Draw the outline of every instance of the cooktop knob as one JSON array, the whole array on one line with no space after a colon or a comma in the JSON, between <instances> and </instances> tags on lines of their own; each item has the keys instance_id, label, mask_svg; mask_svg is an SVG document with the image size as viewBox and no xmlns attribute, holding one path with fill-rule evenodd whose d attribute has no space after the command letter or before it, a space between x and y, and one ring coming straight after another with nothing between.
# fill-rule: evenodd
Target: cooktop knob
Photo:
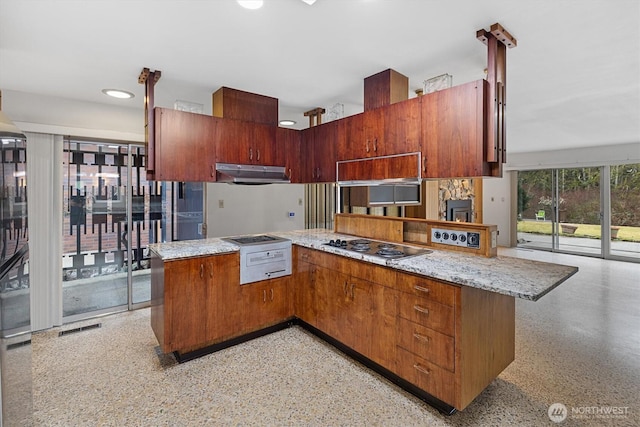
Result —
<instances>
[{"instance_id":1,"label":"cooktop knob","mask_svg":"<svg viewBox=\"0 0 640 427\"><path fill-rule=\"evenodd\" d=\"M448 240L449 238L449 234L448 232L444 232L442 235L442 237L444 240Z\"/></svg>"}]
</instances>

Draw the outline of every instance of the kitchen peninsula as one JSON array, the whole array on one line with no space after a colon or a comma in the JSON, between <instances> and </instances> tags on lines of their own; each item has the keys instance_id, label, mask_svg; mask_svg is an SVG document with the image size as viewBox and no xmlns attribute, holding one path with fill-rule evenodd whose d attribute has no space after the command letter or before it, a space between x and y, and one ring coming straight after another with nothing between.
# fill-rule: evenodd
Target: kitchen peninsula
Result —
<instances>
[{"instance_id":1,"label":"kitchen peninsula","mask_svg":"<svg viewBox=\"0 0 640 427\"><path fill-rule=\"evenodd\" d=\"M151 324L163 352L174 352L179 359L185 360L296 324L300 325L447 414L462 410L514 360L515 320L515 297L536 301L578 271L575 267L503 257L485 257L432 248L427 253L400 259L387 259L327 245L330 240L351 239L355 236L323 229L270 233L274 236L291 240L293 257L292 275L239 286L239 246L222 239L176 242L152 245L152 295Z\"/></svg>"}]
</instances>

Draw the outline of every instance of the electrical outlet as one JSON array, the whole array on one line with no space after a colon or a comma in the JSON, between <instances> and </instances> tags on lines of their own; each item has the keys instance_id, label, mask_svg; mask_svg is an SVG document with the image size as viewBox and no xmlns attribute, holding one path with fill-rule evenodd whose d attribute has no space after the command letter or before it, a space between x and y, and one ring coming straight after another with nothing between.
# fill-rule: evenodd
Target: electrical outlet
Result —
<instances>
[{"instance_id":1,"label":"electrical outlet","mask_svg":"<svg viewBox=\"0 0 640 427\"><path fill-rule=\"evenodd\" d=\"M219 198L218 203L219 208L224 208L224 200L220 199Z\"/></svg>"}]
</instances>

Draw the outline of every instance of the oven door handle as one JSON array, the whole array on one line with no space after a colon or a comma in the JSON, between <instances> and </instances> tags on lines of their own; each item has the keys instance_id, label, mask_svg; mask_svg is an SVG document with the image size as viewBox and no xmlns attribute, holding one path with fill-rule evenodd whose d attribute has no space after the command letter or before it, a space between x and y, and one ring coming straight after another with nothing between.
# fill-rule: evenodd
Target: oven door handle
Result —
<instances>
[{"instance_id":1,"label":"oven door handle","mask_svg":"<svg viewBox=\"0 0 640 427\"><path fill-rule=\"evenodd\" d=\"M278 270L267 272L264 274L268 277L271 277L271 275L277 273L284 272L287 270L283 269L279 269L281 270Z\"/></svg>"}]
</instances>

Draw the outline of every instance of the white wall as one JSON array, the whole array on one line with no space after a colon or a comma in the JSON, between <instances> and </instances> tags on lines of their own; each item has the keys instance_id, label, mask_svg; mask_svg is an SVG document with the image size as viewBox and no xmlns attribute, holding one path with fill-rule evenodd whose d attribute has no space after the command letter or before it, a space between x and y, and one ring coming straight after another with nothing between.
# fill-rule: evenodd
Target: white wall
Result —
<instances>
[{"instance_id":1,"label":"white wall","mask_svg":"<svg viewBox=\"0 0 640 427\"><path fill-rule=\"evenodd\" d=\"M207 184L207 237L217 237L304 229L304 185L298 184L242 185L233 185L221 183ZM294 212L293 218L288 216L288 212ZM220 207L221 200L224 207Z\"/></svg>"},{"instance_id":2,"label":"white wall","mask_svg":"<svg viewBox=\"0 0 640 427\"><path fill-rule=\"evenodd\" d=\"M512 208L513 204L512 189L512 180L517 177L517 172L504 172L502 178L483 178L483 223L497 225L499 233L498 238L498 245L508 247L512 246Z\"/></svg>"}]
</instances>

